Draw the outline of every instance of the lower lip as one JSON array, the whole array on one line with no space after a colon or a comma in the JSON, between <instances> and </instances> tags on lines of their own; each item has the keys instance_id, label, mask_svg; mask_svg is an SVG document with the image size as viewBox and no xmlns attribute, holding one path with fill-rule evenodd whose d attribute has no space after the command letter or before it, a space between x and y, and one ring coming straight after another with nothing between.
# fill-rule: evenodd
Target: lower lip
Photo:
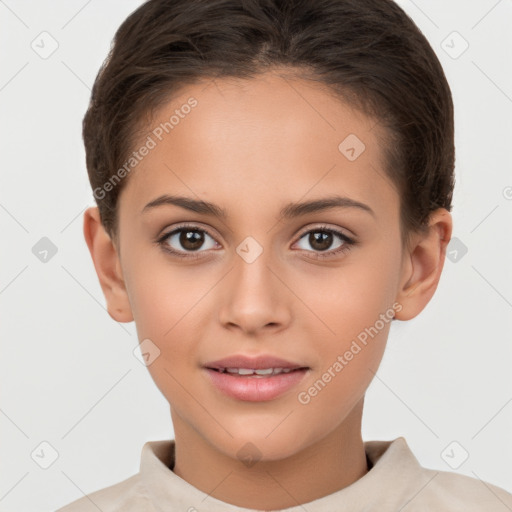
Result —
<instances>
[{"instance_id":1,"label":"lower lip","mask_svg":"<svg viewBox=\"0 0 512 512\"><path fill-rule=\"evenodd\" d=\"M309 369L294 370L288 373L283 373L272 376L242 376L229 374L206 368L206 370L214 386L223 393L235 399L254 402L271 400L276 398L288 391L302 381Z\"/></svg>"}]
</instances>

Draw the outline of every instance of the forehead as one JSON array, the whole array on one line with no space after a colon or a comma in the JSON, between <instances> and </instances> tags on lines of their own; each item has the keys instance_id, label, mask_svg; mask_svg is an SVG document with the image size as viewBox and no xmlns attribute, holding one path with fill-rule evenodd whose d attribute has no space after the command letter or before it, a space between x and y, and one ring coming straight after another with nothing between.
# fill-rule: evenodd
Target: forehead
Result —
<instances>
[{"instance_id":1,"label":"forehead","mask_svg":"<svg viewBox=\"0 0 512 512\"><path fill-rule=\"evenodd\" d=\"M384 172L383 149L378 138L380 128L375 121L340 100L322 84L271 72L249 79L227 78L205 81L184 87L175 97L157 111L139 145L151 139L151 148L130 174L123 201L139 211L157 195L178 193L218 203L229 210L231 206L253 208L261 204L262 196L269 205L275 200L276 208L306 196L311 199L334 193L367 203L378 213L397 208L397 194Z\"/></svg>"}]
</instances>

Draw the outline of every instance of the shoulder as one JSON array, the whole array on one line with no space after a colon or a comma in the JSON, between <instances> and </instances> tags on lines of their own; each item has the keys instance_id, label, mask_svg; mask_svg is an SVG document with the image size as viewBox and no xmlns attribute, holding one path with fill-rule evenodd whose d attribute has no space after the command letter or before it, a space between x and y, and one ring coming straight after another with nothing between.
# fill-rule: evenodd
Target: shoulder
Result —
<instances>
[{"instance_id":1,"label":"shoulder","mask_svg":"<svg viewBox=\"0 0 512 512\"><path fill-rule=\"evenodd\" d=\"M477 476L473 477L453 472L434 469L422 466L414 455L403 436L391 441L366 441L365 446L367 455L374 466L360 481L366 484L359 487L373 496L374 501L384 502L389 508L381 507L381 510L398 510L420 512L503 512L512 511L512 494L499 487L482 480Z\"/></svg>"},{"instance_id":2,"label":"shoulder","mask_svg":"<svg viewBox=\"0 0 512 512\"><path fill-rule=\"evenodd\" d=\"M411 510L420 510L415 508L413 502L424 507L421 510L443 510L471 512L504 512L512 509L512 495L503 489L477 478L451 472L422 468L422 486L418 489L418 493L410 500Z\"/></svg>"},{"instance_id":3,"label":"shoulder","mask_svg":"<svg viewBox=\"0 0 512 512\"><path fill-rule=\"evenodd\" d=\"M146 490L138 473L122 481L115 484L83 496L59 509L55 512L98 512L98 510L105 512L154 512L154 509L146 494Z\"/></svg>"}]
</instances>

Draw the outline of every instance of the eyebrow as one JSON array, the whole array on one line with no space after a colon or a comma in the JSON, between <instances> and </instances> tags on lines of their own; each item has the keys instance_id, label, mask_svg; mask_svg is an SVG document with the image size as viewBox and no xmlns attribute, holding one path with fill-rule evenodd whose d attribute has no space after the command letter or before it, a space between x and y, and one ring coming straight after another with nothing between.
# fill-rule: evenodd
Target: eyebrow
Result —
<instances>
[{"instance_id":1,"label":"eyebrow","mask_svg":"<svg viewBox=\"0 0 512 512\"><path fill-rule=\"evenodd\" d=\"M279 216L285 219L290 219L313 213L335 208L355 208L369 213L375 217L375 212L368 205L348 197L340 196L336 195L306 202L298 203L290 203L282 208ZM193 212L209 215L220 218L225 219L229 216L226 210L210 202L182 196L164 194L151 201L143 208L142 213L163 205L174 205Z\"/></svg>"}]
</instances>

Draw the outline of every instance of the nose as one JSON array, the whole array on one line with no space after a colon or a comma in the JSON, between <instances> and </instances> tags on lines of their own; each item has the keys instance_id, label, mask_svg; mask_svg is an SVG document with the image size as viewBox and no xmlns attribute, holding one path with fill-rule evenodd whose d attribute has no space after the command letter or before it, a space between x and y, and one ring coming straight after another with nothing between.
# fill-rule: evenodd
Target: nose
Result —
<instances>
[{"instance_id":1,"label":"nose","mask_svg":"<svg viewBox=\"0 0 512 512\"><path fill-rule=\"evenodd\" d=\"M285 328L289 325L291 317L290 304L292 294L283 281L283 277L276 264L271 261L270 252L263 251L254 261L250 262L237 255L234 259L234 266L222 283L223 290L219 314L220 321L225 328L238 329L249 335L257 335L261 331L267 333L271 330L276 332Z\"/></svg>"}]
</instances>

